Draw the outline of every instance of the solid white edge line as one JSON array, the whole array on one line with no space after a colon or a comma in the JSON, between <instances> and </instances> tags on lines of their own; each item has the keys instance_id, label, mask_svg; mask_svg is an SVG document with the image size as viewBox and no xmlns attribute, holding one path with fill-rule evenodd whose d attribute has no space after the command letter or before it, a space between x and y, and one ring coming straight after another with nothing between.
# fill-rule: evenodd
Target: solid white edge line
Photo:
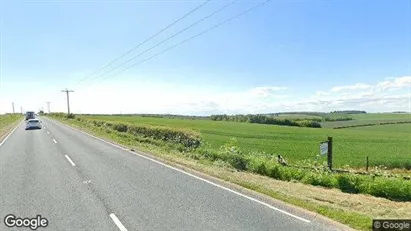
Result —
<instances>
[{"instance_id":1,"label":"solid white edge line","mask_svg":"<svg viewBox=\"0 0 411 231\"><path fill-rule=\"evenodd\" d=\"M2 146L4 143L15 130L22 124L24 120L23 120L17 125L16 126L4 139L0 142L0 146Z\"/></svg>"},{"instance_id":2,"label":"solid white edge line","mask_svg":"<svg viewBox=\"0 0 411 231\"><path fill-rule=\"evenodd\" d=\"M53 142L57 144L57 142L53 137Z\"/></svg>"},{"instance_id":3,"label":"solid white edge line","mask_svg":"<svg viewBox=\"0 0 411 231\"><path fill-rule=\"evenodd\" d=\"M65 155L66 159L69 161L72 166L76 166L74 162L72 161L68 155Z\"/></svg>"},{"instance_id":4,"label":"solid white edge line","mask_svg":"<svg viewBox=\"0 0 411 231\"><path fill-rule=\"evenodd\" d=\"M82 131L76 128L72 127L71 127L60 122L57 122L65 126L74 130L76 130L86 135L94 138L108 144L120 149L139 156L143 158L151 161L161 165L172 169L187 175L195 178L202 181L230 192L260 204L265 206L269 208L287 215L310 224L311 221L295 215L278 208L275 207L269 204L254 198L233 190L200 177L184 171L175 167L166 164L151 158L143 155L136 152L133 152L127 149L120 146L107 141L95 136Z\"/></svg>"},{"instance_id":5,"label":"solid white edge line","mask_svg":"<svg viewBox=\"0 0 411 231\"><path fill-rule=\"evenodd\" d=\"M119 231L127 231L127 230L121 222L116 216L114 213L111 213L110 216L111 218L119 229L121 230Z\"/></svg>"}]
</instances>

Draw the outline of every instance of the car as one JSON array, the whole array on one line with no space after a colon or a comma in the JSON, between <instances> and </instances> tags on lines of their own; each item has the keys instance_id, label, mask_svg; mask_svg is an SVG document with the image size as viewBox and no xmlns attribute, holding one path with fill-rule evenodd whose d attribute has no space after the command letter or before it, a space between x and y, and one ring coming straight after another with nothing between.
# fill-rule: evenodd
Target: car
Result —
<instances>
[{"instance_id":1,"label":"car","mask_svg":"<svg viewBox=\"0 0 411 231\"><path fill-rule=\"evenodd\" d=\"M29 119L26 124L26 130L37 129L42 129L41 121L37 119Z\"/></svg>"}]
</instances>

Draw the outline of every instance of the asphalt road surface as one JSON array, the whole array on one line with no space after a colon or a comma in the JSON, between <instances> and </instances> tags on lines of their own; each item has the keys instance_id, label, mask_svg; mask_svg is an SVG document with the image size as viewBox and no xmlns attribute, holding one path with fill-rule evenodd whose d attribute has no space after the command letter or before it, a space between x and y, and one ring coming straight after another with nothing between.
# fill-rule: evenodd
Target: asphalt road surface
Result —
<instances>
[{"instance_id":1,"label":"asphalt road surface","mask_svg":"<svg viewBox=\"0 0 411 231\"><path fill-rule=\"evenodd\" d=\"M129 152L46 118L42 118L44 129L26 131L24 121L0 145L0 230L31 230L27 228L6 227L5 215L12 214L19 218L32 218L38 215L47 219L47 227L40 227L36 230L131 230L185 230L189 231L200 230L259 230L338 230L335 226L323 221L308 213L294 211L292 207L271 205L220 186L152 160ZM7 220L7 224L13 224L13 220Z\"/></svg>"}]
</instances>

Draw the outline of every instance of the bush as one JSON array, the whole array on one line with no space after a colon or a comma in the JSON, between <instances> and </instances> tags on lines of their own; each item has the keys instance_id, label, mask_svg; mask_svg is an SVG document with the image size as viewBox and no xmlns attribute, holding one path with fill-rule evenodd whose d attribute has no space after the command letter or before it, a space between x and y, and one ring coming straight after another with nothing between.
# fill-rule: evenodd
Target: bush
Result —
<instances>
[{"instance_id":1,"label":"bush","mask_svg":"<svg viewBox=\"0 0 411 231\"><path fill-rule=\"evenodd\" d=\"M280 119L276 116L262 115L230 115L232 116L226 115L213 115L209 118L215 121L224 121L243 122L263 124L278 125L290 126L309 127L320 128L321 126L319 122L321 122L321 119L316 118L308 119L303 119L299 118L293 119Z\"/></svg>"},{"instance_id":2,"label":"bush","mask_svg":"<svg viewBox=\"0 0 411 231\"><path fill-rule=\"evenodd\" d=\"M265 160L261 158L250 158L249 163L248 161L247 169L251 172L256 173L262 175L268 175L268 171L266 165L266 160Z\"/></svg>"},{"instance_id":3,"label":"bush","mask_svg":"<svg viewBox=\"0 0 411 231\"><path fill-rule=\"evenodd\" d=\"M219 149L221 150L219 158L228 163L235 168L239 170L247 170L248 162L249 161L243 154L237 146L235 146L236 141L235 139L231 139L230 143L224 145Z\"/></svg>"},{"instance_id":4,"label":"bush","mask_svg":"<svg viewBox=\"0 0 411 231\"><path fill-rule=\"evenodd\" d=\"M321 186L329 188L336 188L338 185L336 178L332 175L327 174L309 173L304 176L304 177L301 181L306 184L310 184L316 186Z\"/></svg>"},{"instance_id":5,"label":"bush","mask_svg":"<svg viewBox=\"0 0 411 231\"><path fill-rule=\"evenodd\" d=\"M185 147L192 148L198 148L201 144L201 137L199 133L190 130L173 128L157 126L139 125L125 123L113 122L107 122L103 120L89 120L87 121L83 121L94 126L113 130L122 133L128 133L135 136L139 136L151 138L156 140L160 140L177 144L181 144Z\"/></svg>"},{"instance_id":6,"label":"bush","mask_svg":"<svg viewBox=\"0 0 411 231\"><path fill-rule=\"evenodd\" d=\"M362 188L361 193L366 193L374 196L387 198L388 199L398 201L411 201L411 181L409 181L393 178L375 178L366 183Z\"/></svg>"}]
</instances>

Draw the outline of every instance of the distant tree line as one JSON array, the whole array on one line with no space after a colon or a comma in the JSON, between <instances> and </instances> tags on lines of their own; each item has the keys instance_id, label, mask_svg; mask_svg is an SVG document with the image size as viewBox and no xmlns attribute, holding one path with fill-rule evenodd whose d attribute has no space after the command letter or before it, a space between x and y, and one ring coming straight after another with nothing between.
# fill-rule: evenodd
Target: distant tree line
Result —
<instances>
[{"instance_id":1,"label":"distant tree line","mask_svg":"<svg viewBox=\"0 0 411 231\"><path fill-rule=\"evenodd\" d=\"M314 120L315 119L310 120L290 119L286 118L282 119L276 118L275 116L259 115L228 115L225 114L221 115L214 115L210 116L211 120L218 121L224 121L243 122L263 124L280 125L289 126L306 127L321 128L321 126L319 122Z\"/></svg>"},{"instance_id":2,"label":"distant tree line","mask_svg":"<svg viewBox=\"0 0 411 231\"><path fill-rule=\"evenodd\" d=\"M80 114L78 115L91 116L138 116L142 117L161 118L180 119L193 119L191 120L198 119L208 119L211 117L207 116L194 116L182 115L164 114L139 114L132 113L128 114Z\"/></svg>"},{"instance_id":3,"label":"distant tree line","mask_svg":"<svg viewBox=\"0 0 411 231\"><path fill-rule=\"evenodd\" d=\"M345 121L352 120L354 119L347 114L341 113L331 113L323 116L324 121Z\"/></svg>"},{"instance_id":4,"label":"distant tree line","mask_svg":"<svg viewBox=\"0 0 411 231\"><path fill-rule=\"evenodd\" d=\"M332 111L331 113L347 114L364 114L368 113L366 111L354 110L344 110L340 111Z\"/></svg>"},{"instance_id":5,"label":"distant tree line","mask_svg":"<svg viewBox=\"0 0 411 231\"><path fill-rule=\"evenodd\" d=\"M286 114L295 115L305 115L318 116L322 116L328 113L320 112L306 112L303 111L299 112L286 112L270 113L264 115L273 115L277 116Z\"/></svg>"}]
</instances>

